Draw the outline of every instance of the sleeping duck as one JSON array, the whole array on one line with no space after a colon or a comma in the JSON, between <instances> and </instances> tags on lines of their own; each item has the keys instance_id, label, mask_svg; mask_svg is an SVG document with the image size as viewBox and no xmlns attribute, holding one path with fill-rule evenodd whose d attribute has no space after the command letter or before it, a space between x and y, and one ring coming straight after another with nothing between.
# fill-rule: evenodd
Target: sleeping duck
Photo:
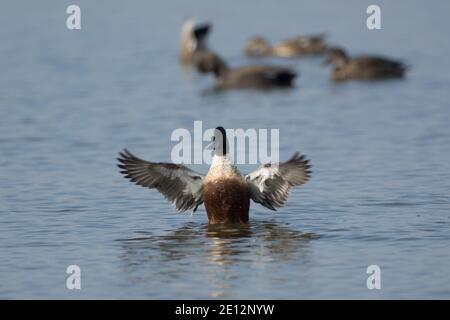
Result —
<instances>
[{"instance_id":1,"label":"sleeping duck","mask_svg":"<svg viewBox=\"0 0 450 320\"><path fill-rule=\"evenodd\" d=\"M216 78L216 89L245 88L251 88L268 89L276 87L291 87L293 80L296 76L296 72L286 67L270 65L252 65L235 68L229 68L225 61L216 54L210 51L208 52L201 52L194 57L196 68L203 73L213 73Z\"/></svg>"},{"instance_id":2,"label":"sleeping duck","mask_svg":"<svg viewBox=\"0 0 450 320\"><path fill-rule=\"evenodd\" d=\"M331 48L329 51L325 64L334 64L334 70L332 71L331 78L335 81L341 81L353 79L358 80L370 80L396 78L403 78L407 67L401 62L388 59L384 57L374 56L361 56L353 58L350 58L342 48Z\"/></svg>"},{"instance_id":3,"label":"sleeping duck","mask_svg":"<svg viewBox=\"0 0 450 320\"><path fill-rule=\"evenodd\" d=\"M181 31L180 43L179 58L181 63L186 66L192 65L194 56L197 52L206 51L208 50L206 43L206 39L209 32L211 28L211 25L207 23L203 24L195 24L193 20L189 18L183 25Z\"/></svg>"},{"instance_id":4,"label":"sleeping duck","mask_svg":"<svg viewBox=\"0 0 450 320\"><path fill-rule=\"evenodd\" d=\"M301 36L284 40L272 46L270 44L264 37L258 36L253 37L248 40L245 49L246 55L252 57L275 56L289 58L307 55L321 54L325 52L327 48L323 35L316 35L314 36Z\"/></svg>"},{"instance_id":5,"label":"sleeping duck","mask_svg":"<svg viewBox=\"0 0 450 320\"><path fill-rule=\"evenodd\" d=\"M195 211L204 202L210 224L223 223L247 223L249 219L250 200L260 204L269 209L274 210L283 206L292 187L303 185L310 177L310 166L304 156L296 153L286 162L274 164L266 164L248 175L242 176L228 157L228 145L225 128L217 127L214 131L211 143L208 148L214 150L214 154L208 174L204 176L180 164L150 162L140 159L126 150L119 153L119 166L122 174L136 184L151 189L155 188L165 196L176 208L180 212L191 210Z\"/></svg>"}]
</instances>

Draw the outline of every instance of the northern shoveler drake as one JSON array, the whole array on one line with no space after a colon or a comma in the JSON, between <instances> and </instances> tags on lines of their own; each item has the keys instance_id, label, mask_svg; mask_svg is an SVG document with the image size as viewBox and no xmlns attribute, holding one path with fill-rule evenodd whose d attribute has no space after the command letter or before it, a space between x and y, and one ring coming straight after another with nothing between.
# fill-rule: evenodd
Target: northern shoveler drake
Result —
<instances>
[{"instance_id":1,"label":"northern shoveler drake","mask_svg":"<svg viewBox=\"0 0 450 320\"><path fill-rule=\"evenodd\" d=\"M362 56L350 58L344 49L335 47L335 48L330 49L325 64L333 64L334 68L331 75L332 80L337 81L341 81L353 79L358 80L371 80L395 78L403 78L407 68L406 65L399 61L395 61L384 57L376 56Z\"/></svg>"},{"instance_id":2,"label":"northern shoveler drake","mask_svg":"<svg viewBox=\"0 0 450 320\"><path fill-rule=\"evenodd\" d=\"M181 30L180 41L179 57L181 64L187 66L192 65L194 55L198 52L204 51L208 51L206 40L210 30L212 26L208 23L200 24L196 24L192 19L188 19L183 25Z\"/></svg>"},{"instance_id":3,"label":"northern shoveler drake","mask_svg":"<svg viewBox=\"0 0 450 320\"><path fill-rule=\"evenodd\" d=\"M197 69L203 73L213 73L216 78L216 88L219 89L244 88L251 88L268 89L276 87L291 87L294 79L297 75L296 72L286 67L270 65L252 65L235 68L229 68L226 62L216 54L212 52L203 52L196 55L194 59Z\"/></svg>"},{"instance_id":4,"label":"northern shoveler drake","mask_svg":"<svg viewBox=\"0 0 450 320\"><path fill-rule=\"evenodd\" d=\"M228 145L225 128L216 127L209 149L214 149L214 156L208 174L204 176L182 165L169 163L156 163L143 160L135 156L126 150L120 153L118 166L126 177L138 185L152 189L155 188L160 192L181 212L191 210L195 211L204 202L210 224L223 223L247 223L249 219L250 200L260 204L269 209L274 210L283 206L292 187L302 185L310 179L311 170L307 160L297 152L286 162L274 164L266 164L250 174L243 176L231 162L228 155Z\"/></svg>"},{"instance_id":5,"label":"northern shoveler drake","mask_svg":"<svg viewBox=\"0 0 450 320\"><path fill-rule=\"evenodd\" d=\"M275 56L288 58L297 57L305 55L310 55L321 54L325 52L327 48L323 35L317 35L313 36L300 36L284 40L272 46L263 36L255 36L249 39L245 47L245 52L247 56L254 57Z\"/></svg>"}]
</instances>

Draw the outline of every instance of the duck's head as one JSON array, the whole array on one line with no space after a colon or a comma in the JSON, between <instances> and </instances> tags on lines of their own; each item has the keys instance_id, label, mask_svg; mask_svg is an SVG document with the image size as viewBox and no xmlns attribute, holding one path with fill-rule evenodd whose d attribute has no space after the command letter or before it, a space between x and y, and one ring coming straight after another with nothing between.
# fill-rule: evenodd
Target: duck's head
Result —
<instances>
[{"instance_id":1,"label":"duck's head","mask_svg":"<svg viewBox=\"0 0 450 320\"><path fill-rule=\"evenodd\" d=\"M209 23L204 23L202 24L198 24L194 26L193 30L193 34L196 40L200 43L204 42L206 38L209 33L211 28L211 24Z\"/></svg>"},{"instance_id":2,"label":"duck's head","mask_svg":"<svg viewBox=\"0 0 450 320\"><path fill-rule=\"evenodd\" d=\"M216 54L210 51L202 51L196 53L194 57L194 62L196 66L198 71L204 73L213 73L217 77L221 76L227 69L227 66L225 62L222 58Z\"/></svg>"},{"instance_id":3,"label":"duck's head","mask_svg":"<svg viewBox=\"0 0 450 320\"><path fill-rule=\"evenodd\" d=\"M216 156L223 156L227 155L228 151L228 143L226 134L226 130L222 127L220 126L214 129L214 133L211 139L211 143L207 146L207 149L214 150Z\"/></svg>"},{"instance_id":4,"label":"duck's head","mask_svg":"<svg viewBox=\"0 0 450 320\"><path fill-rule=\"evenodd\" d=\"M211 28L211 24L207 23L200 24L196 24L192 18L188 18L183 25L181 31L181 42L183 47L184 45L187 49L186 50L194 51L196 49L200 47L204 47L205 46L207 36Z\"/></svg>"},{"instance_id":5,"label":"duck's head","mask_svg":"<svg viewBox=\"0 0 450 320\"><path fill-rule=\"evenodd\" d=\"M271 47L269 43L264 37L260 36L254 36L248 40L246 45L245 50L246 55L253 57L259 57L269 55L271 52Z\"/></svg>"},{"instance_id":6,"label":"duck's head","mask_svg":"<svg viewBox=\"0 0 450 320\"><path fill-rule=\"evenodd\" d=\"M333 47L328 50L328 52L327 57L325 61L325 65L333 64L336 67L341 67L348 63L349 59L347 54L344 49L337 47Z\"/></svg>"}]
</instances>

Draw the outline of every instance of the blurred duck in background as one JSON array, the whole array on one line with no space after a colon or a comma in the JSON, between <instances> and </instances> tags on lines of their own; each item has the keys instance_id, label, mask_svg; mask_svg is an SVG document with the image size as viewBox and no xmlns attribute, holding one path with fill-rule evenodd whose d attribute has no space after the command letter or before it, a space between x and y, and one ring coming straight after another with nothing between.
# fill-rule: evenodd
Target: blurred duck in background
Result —
<instances>
[{"instance_id":1,"label":"blurred duck in background","mask_svg":"<svg viewBox=\"0 0 450 320\"><path fill-rule=\"evenodd\" d=\"M324 35L316 35L314 36L301 36L285 40L272 46L264 37L258 36L253 37L248 40L245 49L246 56L253 57L277 56L280 57L289 58L298 57L306 55L313 55L325 53L327 46L324 40Z\"/></svg>"},{"instance_id":2,"label":"blurred duck in background","mask_svg":"<svg viewBox=\"0 0 450 320\"><path fill-rule=\"evenodd\" d=\"M334 68L331 74L331 78L335 81L356 80L371 80L395 78L403 78L408 67L400 61L391 60L387 58L378 56L368 56L368 55L350 58L343 48L334 47L329 50L325 65L332 64Z\"/></svg>"},{"instance_id":3,"label":"blurred duck in background","mask_svg":"<svg viewBox=\"0 0 450 320\"><path fill-rule=\"evenodd\" d=\"M188 66L192 65L195 54L199 52L208 51L206 40L211 28L211 24L207 23L200 24L196 24L193 19L188 19L183 25L181 31L180 43L179 58L182 65Z\"/></svg>"},{"instance_id":4,"label":"blurred duck in background","mask_svg":"<svg viewBox=\"0 0 450 320\"><path fill-rule=\"evenodd\" d=\"M195 64L199 72L206 73L213 73L216 79L215 89L249 88L268 89L278 87L291 87L293 80L296 76L296 72L286 67L270 65L252 65L235 68L230 68L224 60L216 54L208 51L195 54Z\"/></svg>"}]
</instances>

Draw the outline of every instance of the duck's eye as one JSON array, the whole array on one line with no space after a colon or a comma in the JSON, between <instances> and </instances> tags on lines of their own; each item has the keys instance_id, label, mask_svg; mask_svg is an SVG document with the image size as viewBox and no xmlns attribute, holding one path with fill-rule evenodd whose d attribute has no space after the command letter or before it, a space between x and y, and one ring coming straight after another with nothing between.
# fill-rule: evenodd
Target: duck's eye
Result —
<instances>
[{"instance_id":1,"label":"duck's eye","mask_svg":"<svg viewBox=\"0 0 450 320\"><path fill-rule=\"evenodd\" d=\"M215 141L215 136L213 136L212 139L212 141Z\"/></svg>"}]
</instances>

